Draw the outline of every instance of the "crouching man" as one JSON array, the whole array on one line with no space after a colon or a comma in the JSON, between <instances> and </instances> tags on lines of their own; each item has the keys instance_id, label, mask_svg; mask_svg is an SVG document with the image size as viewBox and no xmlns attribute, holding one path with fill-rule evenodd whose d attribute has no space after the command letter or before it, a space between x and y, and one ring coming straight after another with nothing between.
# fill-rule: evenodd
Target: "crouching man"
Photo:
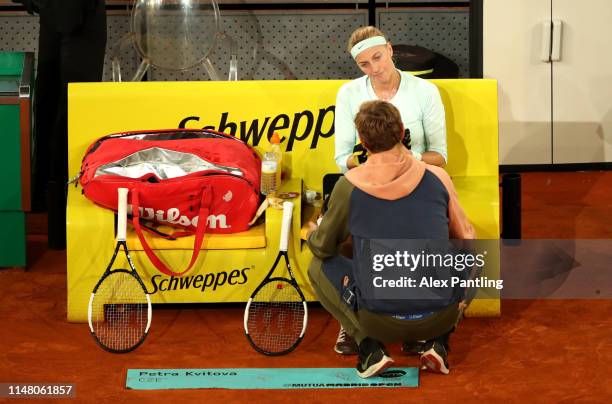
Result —
<instances>
[{"instance_id":1,"label":"crouching man","mask_svg":"<svg viewBox=\"0 0 612 404\"><path fill-rule=\"evenodd\" d=\"M449 338L462 312L462 297L455 294L443 300L432 300L430 305L407 298L392 300L367 297L372 267L357 264L363 254L362 246L372 240L391 239L420 239L441 240L474 238L474 231L458 201L454 186L444 169L424 163L412 157L411 153L402 143L404 130L399 112L392 104L382 101L370 101L362 104L355 120L360 140L369 153L367 162L349 171L337 183L330 197L327 210L318 227L311 223L308 244L314 256L309 269L309 276L317 297L326 310L333 315L360 346L356 373L363 378L379 375L393 363L383 343L402 342L406 346L420 342L421 368L448 375L449 369L447 357ZM353 260L339 256L339 247L350 234L354 240Z\"/></svg>"}]
</instances>

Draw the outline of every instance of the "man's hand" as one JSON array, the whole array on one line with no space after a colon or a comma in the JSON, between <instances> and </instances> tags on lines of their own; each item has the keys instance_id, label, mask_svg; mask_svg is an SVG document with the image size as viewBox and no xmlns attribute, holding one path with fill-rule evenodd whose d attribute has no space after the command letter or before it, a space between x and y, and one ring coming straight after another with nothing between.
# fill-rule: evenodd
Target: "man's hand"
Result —
<instances>
[{"instance_id":1,"label":"man's hand","mask_svg":"<svg viewBox=\"0 0 612 404\"><path fill-rule=\"evenodd\" d=\"M306 224L308 224L308 230L306 235L306 239L308 239L313 232L318 229L318 225L311 221L310 221Z\"/></svg>"}]
</instances>

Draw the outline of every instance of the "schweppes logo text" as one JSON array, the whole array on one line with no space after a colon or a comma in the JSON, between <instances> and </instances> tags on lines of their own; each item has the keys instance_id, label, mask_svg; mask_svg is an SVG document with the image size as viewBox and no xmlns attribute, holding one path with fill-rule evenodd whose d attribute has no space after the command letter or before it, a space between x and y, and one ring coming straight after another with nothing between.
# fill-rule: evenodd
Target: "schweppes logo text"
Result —
<instances>
[{"instance_id":1,"label":"schweppes logo text","mask_svg":"<svg viewBox=\"0 0 612 404\"><path fill-rule=\"evenodd\" d=\"M315 112L307 110L297 112L292 115L282 114L246 121L234 122L226 111L222 113L217 126L211 125L205 126L201 129L209 129L230 134L253 146L258 146L265 133L268 141L274 132L281 134L283 130L289 129L289 135L281 137L281 142L286 142L285 151L289 152L293 150L295 142L307 141L310 137L310 149L316 148L320 138L330 138L334 133L334 123L335 105L326 108L322 108ZM188 116L180 121L178 127L183 128L193 127L196 122L200 122L200 116Z\"/></svg>"},{"instance_id":2,"label":"schweppes logo text","mask_svg":"<svg viewBox=\"0 0 612 404\"><path fill-rule=\"evenodd\" d=\"M189 289L198 289L202 292L209 290L214 291L219 287L226 285L241 285L247 283L247 271L252 268L243 268L229 271L222 271L215 273L210 273L179 277L169 277L158 274L151 277L151 282L153 286L153 290L151 294L162 292L177 291Z\"/></svg>"}]
</instances>

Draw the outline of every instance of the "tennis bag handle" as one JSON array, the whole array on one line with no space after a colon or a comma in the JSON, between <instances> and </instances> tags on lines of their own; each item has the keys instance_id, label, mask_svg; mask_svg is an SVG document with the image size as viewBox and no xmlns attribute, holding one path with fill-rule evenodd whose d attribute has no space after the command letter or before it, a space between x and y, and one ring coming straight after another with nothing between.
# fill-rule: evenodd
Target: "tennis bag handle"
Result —
<instances>
[{"instance_id":1,"label":"tennis bag handle","mask_svg":"<svg viewBox=\"0 0 612 404\"><path fill-rule=\"evenodd\" d=\"M139 201L139 191L137 187L133 189L132 194L132 221L136 232L143 248L150 260L158 270L167 275L177 277L181 277L191 269L195 263L199 255L207 225L207 221L212 200L211 189L207 186L203 186L198 217L198 222L195 234L194 245L191 261L186 269L180 272L174 272L158 258L145 239L140 222Z\"/></svg>"}]
</instances>

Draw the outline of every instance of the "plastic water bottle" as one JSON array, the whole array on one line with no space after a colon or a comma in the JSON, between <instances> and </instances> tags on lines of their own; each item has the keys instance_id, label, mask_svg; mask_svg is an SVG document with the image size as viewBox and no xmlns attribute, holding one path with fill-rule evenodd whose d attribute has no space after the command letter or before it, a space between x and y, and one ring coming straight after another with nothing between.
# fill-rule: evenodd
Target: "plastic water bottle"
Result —
<instances>
[{"instance_id":1,"label":"plastic water bottle","mask_svg":"<svg viewBox=\"0 0 612 404\"><path fill-rule=\"evenodd\" d=\"M276 155L271 152L266 152L262 158L261 181L261 194L268 195L273 193L277 191L276 177L276 173L278 170L278 164L276 160Z\"/></svg>"},{"instance_id":2,"label":"plastic water bottle","mask_svg":"<svg viewBox=\"0 0 612 404\"><path fill-rule=\"evenodd\" d=\"M264 153L262 160L261 181L261 194L268 195L276 193L280 187L281 181L282 153L280 145L280 136L275 132L270 139L271 144L268 152Z\"/></svg>"}]
</instances>

